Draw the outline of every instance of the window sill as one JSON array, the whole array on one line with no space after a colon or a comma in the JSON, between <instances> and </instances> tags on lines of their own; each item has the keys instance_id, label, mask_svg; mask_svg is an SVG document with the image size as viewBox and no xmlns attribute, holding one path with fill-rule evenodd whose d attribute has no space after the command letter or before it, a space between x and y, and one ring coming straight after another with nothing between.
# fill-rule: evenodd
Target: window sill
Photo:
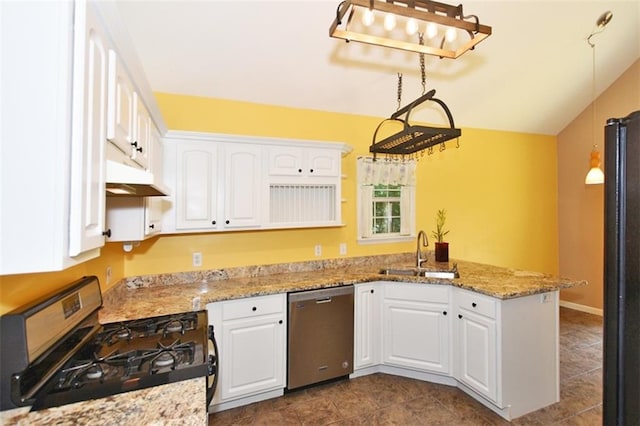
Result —
<instances>
[{"instance_id":1,"label":"window sill","mask_svg":"<svg viewBox=\"0 0 640 426\"><path fill-rule=\"evenodd\" d=\"M379 244L394 243L414 241L415 236L407 235L409 236L378 237L364 238L359 238L357 241L358 244L363 245Z\"/></svg>"}]
</instances>

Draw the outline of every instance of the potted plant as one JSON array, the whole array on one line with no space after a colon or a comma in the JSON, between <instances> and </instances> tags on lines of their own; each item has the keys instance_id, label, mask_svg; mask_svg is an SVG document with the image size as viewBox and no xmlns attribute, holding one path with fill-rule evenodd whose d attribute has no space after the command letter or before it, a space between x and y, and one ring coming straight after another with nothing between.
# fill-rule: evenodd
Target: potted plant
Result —
<instances>
[{"instance_id":1,"label":"potted plant","mask_svg":"<svg viewBox=\"0 0 640 426\"><path fill-rule=\"evenodd\" d=\"M449 230L445 230L444 227L446 220L446 209L441 209L437 211L436 218L436 230L432 232L432 236L436 239L435 246L435 260L438 262L449 262L448 247L448 242L443 241L445 235L449 233Z\"/></svg>"}]
</instances>

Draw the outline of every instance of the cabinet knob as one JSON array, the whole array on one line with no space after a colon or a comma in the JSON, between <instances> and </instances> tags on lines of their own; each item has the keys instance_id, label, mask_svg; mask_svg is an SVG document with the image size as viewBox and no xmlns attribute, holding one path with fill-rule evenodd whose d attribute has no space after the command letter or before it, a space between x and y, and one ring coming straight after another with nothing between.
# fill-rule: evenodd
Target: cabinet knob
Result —
<instances>
[{"instance_id":1,"label":"cabinet knob","mask_svg":"<svg viewBox=\"0 0 640 426\"><path fill-rule=\"evenodd\" d=\"M212 225L216 225L216 221L214 220L210 223L212 223Z\"/></svg>"},{"instance_id":2,"label":"cabinet knob","mask_svg":"<svg viewBox=\"0 0 640 426\"><path fill-rule=\"evenodd\" d=\"M302 173L302 169L298 169L298 172L301 173Z\"/></svg>"},{"instance_id":3,"label":"cabinet knob","mask_svg":"<svg viewBox=\"0 0 640 426\"><path fill-rule=\"evenodd\" d=\"M137 149L135 150L141 153L143 152L143 147L138 147L134 149Z\"/></svg>"},{"instance_id":4,"label":"cabinet knob","mask_svg":"<svg viewBox=\"0 0 640 426\"><path fill-rule=\"evenodd\" d=\"M134 141L130 143L132 147L133 146L135 148L139 147L138 146L138 145L137 141Z\"/></svg>"},{"instance_id":5,"label":"cabinet knob","mask_svg":"<svg viewBox=\"0 0 640 426\"><path fill-rule=\"evenodd\" d=\"M464 317L460 314L458 314L458 318L461 319Z\"/></svg>"},{"instance_id":6,"label":"cabinet knob","mask_svg":"<svg viewBox=\"0 0 640 426\"><path fill-rule=\"evenodd\" d=\"M229 224L230 222L231 221L227 220L226 219L225 224Z\"/></svg>"},{"instance_id":7,"label":"cabinet knob","mask_svg":"<svg viewBox=\"0 0 640 426\"><path fill-rule=\"evenodd\" d=\"M372 295L374 293L374 289L371 289L370 292Z\"/></svg>"},{"instance_id":8,"label":"cabinet knob","mask_svg":"<svg viewBox=\"0 0 640 426\"><path fill-rule=\"evenodd\" d=\"M443 311L443 315L447 316L445 315L447 315L447 311Z\"/></svg>"},{"instance_id":9,"label":"cabinet knob","mask_svg":"<svg viewBox=\"0 0 640 426\"><path fill-rule=\"evenodd\" d=\"M107 230L102 232L102 235L107 237L108 238L112 237L111 236L111 229L107 229Z\"/></svg>"},{"instance_id":10,"label":"cabinet knob","mask_svg":"<svg viewBox=\"0 0 640 426\"><path fill-rule=\"evenodd\" d=\"M283 320L279 320L278 322L279 324L283 324Z\"/></svg>"},{"instance_id":11,"label":"cabinet knob","mask_svg":"<svg viewBox=\"0 0 640 426\"><path fill-rule=\"evenodd\" d=\"M310 169L310 173L313 173L314 171L314 169Z\"/></svg>"},{"instance_id":12,"label":"cabinet knob","mask_svg":"<svg viewBox=\"0 0 640 426\"><path fill-rule=\"evenodd\" d=\"M151 229L154 229L156 227L154 226L156 225L153 224L149 225L150 230Z\"/></svg>"},{"instance_id":13,"label":"cabinet knob","mask_svg":"<svg viewBox=\"0 0 640 426\"><path fill-rule=\"evenodd\" d=\"M253 308L252 306L252 311L254 311L254 313L257 309L258 308L254 306Z\"/></svg>"},{"instance_id":14,"label":"cabinet knob","mask_svg":"<svg viewBox=\"0 0 640 426\"><path fill-rule=\"evenodd\" d=\"M477 306L476 302L472 302L472 307L476 308L475 307Z\"/></svg>"}]
</instances>

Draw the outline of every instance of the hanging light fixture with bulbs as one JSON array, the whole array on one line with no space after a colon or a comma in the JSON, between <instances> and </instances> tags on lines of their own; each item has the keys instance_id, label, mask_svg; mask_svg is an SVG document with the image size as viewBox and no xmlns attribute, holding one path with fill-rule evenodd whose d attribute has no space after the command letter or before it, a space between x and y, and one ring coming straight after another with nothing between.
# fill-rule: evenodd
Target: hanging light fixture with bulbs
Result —
<instances>
[{"instance_id":1,"label":"hanging light fixture with bulbs","mask_svg":"<svg viewBox=\"0 0 640 426\"><path fill-rule=\"evenodd\" d=\"M345 0L340 3L336 12L336 17L330 28L330 36L337 38L391 48L454 59L471 49L491 34L491 27L479 23L478 17L474 15L464 16L461 4L454 6L430 0ZM428 40L433 40L430 44L420 44L416 34L424 34ZM404 25L398 25L400 21Z\"/></svg>"},{"instance_id":2,"label":"hanging light fixture with bulbs","mask_svg":"<svg viewBox=\"0 0 640 426\"><path fill-rule=\"evenodd\" d=\"M591 107L592 111L592 118L591 122L592 128L592 137L593 147L590 156L590 168L585 179L585 184L589 185L596 184L604 184L604 174L601 168L601 160L597 145L595 140L596 136L596 60L595 43L591 42L592 37L602 32L613 17L612 12L607 11L597 19L595 28L587 38L587 42L592 50L592 103Z\"/></svg>"}]
</instances>

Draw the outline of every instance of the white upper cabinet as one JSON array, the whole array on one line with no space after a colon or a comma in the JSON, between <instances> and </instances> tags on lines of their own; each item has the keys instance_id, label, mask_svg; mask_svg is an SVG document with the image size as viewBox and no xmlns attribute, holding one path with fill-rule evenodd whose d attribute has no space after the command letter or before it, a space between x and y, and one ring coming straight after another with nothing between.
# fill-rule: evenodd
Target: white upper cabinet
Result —
<instances>
[{"instance_id":1,"label":"white upper cabinet","mask_svg":"<svg viewBox=\"0 0 640 426\"><path fill-rule=\"evenodd\" d=\"M108 233L105 221L105 161L107 145L124 155L123 151L106 141L109 137L110 51L118 53L126 66L137 93L144 94L145 103L159 128L164 131L164 126L129 40L116 6L111 2L78 0L71 2L0 1L0 115L0 206L0 274L19 274L62 270L98 256ZM130 114L136 107L131 101L131 88L121 86L120 114L124 117L118 123L122 141L135 136L135 127ZM28 158L28 165L18 160Z\"/></svg>"},{"instance_id":2,"label":"white upper cabinet","mask_svg":"<svg viewBox=\"0 0 640 426\"><path fill-rule=\"evenodd\" d=\"M148 168L150 152L150 133L153 126L150 115L125 68L122 60L114 50L109 50L109 102L107 126L107 138L115 149L108 149L108 159L121 162L144 169Z\"/></svg>"},{"instance_id":3,"label":"white upper cabinet","mask_svg":"<svg viewBox=\"0 0 640 426\"><path fill-rule=\"evenodd\" d=\"M232 144L224 144L223 148L224 158L223 165L225 178L222 185L225 197L224 212L224 228L240 228L249 227L256 228L262 225L262 193L261 189L262 177L262 146L243 144L236 145Z\"/></svg>"},{"instance_id":4,"label":"white upper cabinet","mask_svg":"<svg viewBox=\"0 0 640 426\"><path fill-rule=\"evenodd\" d=\"M336 226L341 223L340 210L340 195L341 181L340 168L341 154L350 150L346 145L342 144L301 141L283 141L260 138L190 132L170 132L165 139L164 183L173 194L168 203L172 206L163 214L163 233L217 231L226 231L240 229L263 229L324 226Z\"/></svg>"},{"instance_id":5,"label":"white upper cabinet","mask_svg":"<svg viewBox=\"0 0 640 426\"><path fill-rule=\"evenodd\" d=\"M332 177L340 177L341 163L341 154L339 150L331 149L305 148L299 148L288 146L270 146L268 150L269 172L269 176Z\"/></svg>"},{"instance_id":6,"label":"white upper cabinet","mask_svg":"<svg viewBox=\"0 0 640 426\"><path fill-rule=\"evenodd\" d=\"M107 139L121 151L125 156L131 157L134 139L134 107L135 103L134 94L135 90L133 84L125 70L122 63L117 54L114 50L109 50L109 84L108 88L109 94L109 101L107 129Z\"/></svg>"},{"instance_id":7,"label":"white upper cabinet","mask_svg":"<svg viewBox=\"0 0 640 426\"><path fill-rule=\"evenodd\" d=\"M105 218L105 167L104 154L107 106L108 51L107 40L94 10L79 1L76 5L74 47L74 78L73 83L71 152L69 253L71 257L104 246Z\"/></svg>"},{"instance_id":8,"label":"white upper cabinet","mask_svg":"<svg viewBox=\"0 0 640 426\"><path fill-rule=\"evenodd\" d=\"M177 143L176 154L175 182L167 182L172 188L171 192L175 200L175 230L197 230L202 229L215 230L218 225L218 172L218 149L212 144L193 142Z\"/></svg>"}]
</instances>

